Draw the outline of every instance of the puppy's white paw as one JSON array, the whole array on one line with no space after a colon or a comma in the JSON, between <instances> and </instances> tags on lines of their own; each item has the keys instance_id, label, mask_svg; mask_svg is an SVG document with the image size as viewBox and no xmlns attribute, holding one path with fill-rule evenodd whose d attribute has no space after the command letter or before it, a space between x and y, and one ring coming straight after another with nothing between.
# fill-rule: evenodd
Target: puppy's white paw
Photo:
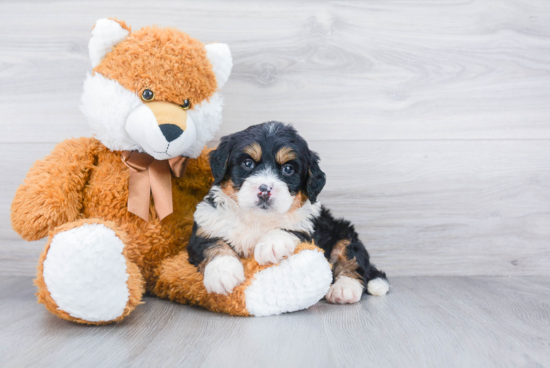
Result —
<instances>
[{"instance_id":1,"label":"puppy's white paw","mask_svg":"<svg viewBox=\"0 0 550 368\"><path fill-rule=\"evenodd\" d=\"M355 279L348 277L344 276L340 276L336 281L330 288L326 295L326 300L331 303L336 304L346 304L355 303L360 301L363 291L363 287L359 281Z\"/></svg>"},{"instance_id":2,"label":"puppy's white paw","mask_svg":"<svg viewBox=\"0 0 550 368\"><path fill-rule=\"evenodd\" d=\"M245 281L244 270L242 264L238 258L230 256L219 256L216 257L206 265L204 272L204 284L208 293L226 294L231 293L233 288Z\"/></svg>"},{"instance_id":3,"label":"puppy's white paw","mask_svg":"<svg viewBox=\"0 0 550 368\"><path fill-rule=\"evenodd\" d=\"M376 296L382 296L386 294L389 290L389 283L386 279L380 278L376 278L371 280L367 283L367 289L369 294Z\"/></svg>"},{"instance_id":4,"label":"puppy's white paw","mask_svg":"<svg viewBox=\"0 0 550 368\"><path fill-rule=\"evenodd\" d=\"M279 263L283 259L288 257L293 254L296 247L300 240L294 235L282 230L277 229L269 232L260 239L255 247L254 254L255 259L260 265L275 264Z\"/></svg>"}]
</instances>

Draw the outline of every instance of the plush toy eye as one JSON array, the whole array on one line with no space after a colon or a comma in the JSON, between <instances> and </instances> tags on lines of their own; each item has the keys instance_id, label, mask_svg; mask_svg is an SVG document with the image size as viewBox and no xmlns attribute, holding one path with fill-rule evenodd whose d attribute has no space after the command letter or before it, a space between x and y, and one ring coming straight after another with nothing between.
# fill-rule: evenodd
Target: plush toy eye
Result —
<instances>
[{"instance_id":1,"label":"plush toy eye","mask_svg":"<svg viewBox=\"0 0 550 368\"><path fill-rule=\"evenodd\" d=\"M245 159L247 160L243 161L242 166L244 169L249 171L255 168L255 163L254 161L250 159Z\"/></svg>"},{"instance_id":2,"label":"plush toy eye","mask_svg":"<svg viewBox=\"0 0 550 368\"><path fill-rule=\"evenodd\" d=\"M153 100L155 95L154 92L149 89L145 89L142 93L141 98L145 101L149 101Z\"/></svg>"},{"instance_id":3,"label":"plush toy eye","mask_svg":"<svg viewBox=\"0 0 550 368\"><path fill-rule=\"evenodd\" d=\"M294 169L290 164L286 164L282 167L282 171L283 175L289 176L293 174L294 173Z\"/></svg>"},{"instance_id":4,"label":"plush toy eye","mask_svg":"<svg viewBox=\"0 0 550 368\"><path fill-rule=\"evenodd\" d=\"M186 99L184 100L182 105L180 105L181 108L185 110L189 109L191 105L191 103L189 99Z\"/></svg>"}]
</instances>

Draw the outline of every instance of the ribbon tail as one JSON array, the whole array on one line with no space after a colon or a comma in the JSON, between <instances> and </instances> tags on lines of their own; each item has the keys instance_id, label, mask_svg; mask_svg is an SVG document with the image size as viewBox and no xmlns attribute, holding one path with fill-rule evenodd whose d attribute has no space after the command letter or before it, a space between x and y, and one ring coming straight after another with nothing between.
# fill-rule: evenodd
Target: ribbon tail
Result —
<instances>
[{"instance_id":1,"label":"ribbon tail","mask_svg":"<svg viewBox=\"0 0 550 368\"><path fill-rule=\"evenodd\" d=\"M149 176L149 170L141 171L139 172L132 169L130 171L129 184L128 211L138 216L148 222L151 187L151 184Z\"/></svg>"},{"instance_id":2,"label":"ribbon tail","mask_svg":"<svg viewBox=\"0 0 550 368\"><path fill-rule=\"evenodd\" d=\"M185 174L189 160L189 159L185 157L179 156L168 160L170 167L171 170L173 175L178 178L182 178Z\"/></svg>"},{"instance_id":3,"label":"ribbon tail","mask_svg":"<svg viewBox=\"0 0 550 368\"><path fill-rule=\"evenodd\" d=\"M170 165L166 160L161 161L155 160L149 167L151 186L155 208L160 221L173 212L171 178Z\"/></svg>"}]
</instances>

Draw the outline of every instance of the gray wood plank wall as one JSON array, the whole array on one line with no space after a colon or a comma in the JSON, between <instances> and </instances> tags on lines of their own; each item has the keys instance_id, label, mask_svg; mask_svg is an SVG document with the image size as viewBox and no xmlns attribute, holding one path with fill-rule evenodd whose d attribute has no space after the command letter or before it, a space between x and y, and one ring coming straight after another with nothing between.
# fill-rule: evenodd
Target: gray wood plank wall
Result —
<instances>
[{"instance_id":1,"label":"gray wood plank wall","mask_svg":"<svg viewBox=\"0 0 550 368\"><path fill-rule=\"evenodd\" d=\"M232 77L224 89L226 104L221 136L267 120L291 121L319 154L329 181L321 199L334 213L354 221L376 264L391 275L550 275L550 4L544 0L519 1L507 0L357 1L333 2L300 0L279 2L233 1L165 1L145 2L123 1L4 1L0 6L0 158L0 275L31 275L44 242L25 243L12 231L9 222L9 206L15 190L34 161L48 154L62 139L91 135L78 107L84 76L91 69L87 54L87 43L94 20L109 16L123 19L136 30L145 25L176 26L204 42L227 42L231 47L235 64Z\"/></svg>"}]
</instances>

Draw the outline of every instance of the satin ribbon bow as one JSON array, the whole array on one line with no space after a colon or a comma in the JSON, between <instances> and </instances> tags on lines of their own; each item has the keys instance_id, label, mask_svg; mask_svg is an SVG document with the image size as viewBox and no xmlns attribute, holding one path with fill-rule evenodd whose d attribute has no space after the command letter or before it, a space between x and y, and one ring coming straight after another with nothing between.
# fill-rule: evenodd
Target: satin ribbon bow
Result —
<instances>
[{"instance_id":1,"label":"satin ribbon bow","mask_svg":"<svg viewBox=\"0 0 550 368\"><path fill-rule=\"evenodd\" d=\"M122 160L126 166L130 168L129 184L128 211L148 222L149 215L150 196L152 192L155 208L160 221L173 212L171 180L172 175L179 178L184 177L188 162L187 158L183 157L177 157L167 160L157 160L148 154L135 151L123 151L121 155Z\"/></svg>"}]
</instances>

